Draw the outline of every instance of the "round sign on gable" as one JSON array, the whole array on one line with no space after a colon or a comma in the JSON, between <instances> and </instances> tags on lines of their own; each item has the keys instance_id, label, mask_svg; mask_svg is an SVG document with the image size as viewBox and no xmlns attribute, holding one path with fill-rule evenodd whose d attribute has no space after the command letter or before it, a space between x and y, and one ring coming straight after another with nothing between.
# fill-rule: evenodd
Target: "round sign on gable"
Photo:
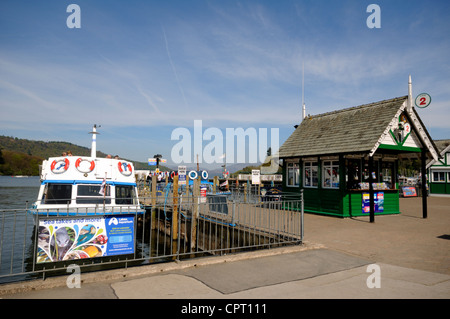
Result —
<instances>
[{"instance_id":1,"label":"round sign on gable","mask_svg":"<svg viewBox=\"0 0 450 319\"><path fill-rule=\"evenodd\" d=\"M415 100L415 105L420 108L425 108L430 105L431 101L431 97L429 94L425 93L422 93L418 95Z\"/></svg>"}]
</instances>

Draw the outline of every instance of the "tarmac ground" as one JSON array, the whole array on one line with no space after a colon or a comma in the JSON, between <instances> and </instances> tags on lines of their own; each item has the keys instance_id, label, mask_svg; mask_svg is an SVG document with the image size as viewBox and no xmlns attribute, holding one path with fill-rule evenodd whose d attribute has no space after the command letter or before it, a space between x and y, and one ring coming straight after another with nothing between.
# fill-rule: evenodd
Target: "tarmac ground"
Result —
<instances>
[{"instance_id":1,"label":"tarmac ground","mask_svg":"<svg viewBox=\"0 0 450 319\"><path fill-rule=\"evenodd\" d=\"M450 295L450 197L430 196L428 200L428 217L423 220L421 198L400 198L400 215L376 215L374 224L369 222L369 217L341 218L308 214L304 218L304 244L221 256L214 256L129 268L81 274L81 288L68 288L68 277L64 276L26 282L0 285L0 299L165 299L185 300L182 307L176 311L198 311L188 300L212 299L237 300L294 299L448 299ZM232 308L216 309L224 312Z\"/></svg>"}]
</instances>

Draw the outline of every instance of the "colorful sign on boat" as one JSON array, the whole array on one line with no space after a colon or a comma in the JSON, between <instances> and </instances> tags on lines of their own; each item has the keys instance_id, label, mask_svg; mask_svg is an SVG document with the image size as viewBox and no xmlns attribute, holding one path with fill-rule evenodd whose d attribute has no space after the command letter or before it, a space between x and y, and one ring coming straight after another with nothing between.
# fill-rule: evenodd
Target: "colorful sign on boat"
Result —
<instances>
[{"instance_id":1,"label":"colorful sign on boat","mask_svg":"<svg viewBox=\"0 0 450 319\"><path fill-rule=\"evenodd\" d=\"M38 249L37 247L36 263L41 263L81 259L134 253L134 215L113 215L109 216L82 217L68 218L39 218Z\"/></svg>"}]
</instances>

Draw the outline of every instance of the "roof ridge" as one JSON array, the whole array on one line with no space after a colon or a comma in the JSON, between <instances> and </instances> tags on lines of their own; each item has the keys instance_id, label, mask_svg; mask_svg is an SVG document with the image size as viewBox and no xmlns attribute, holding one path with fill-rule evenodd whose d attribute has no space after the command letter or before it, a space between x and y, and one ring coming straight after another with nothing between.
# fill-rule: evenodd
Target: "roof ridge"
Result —
<instances>
[{"instance_id":1,"label":"roof ridge","mask_svg":"<svg viewBox=\"0 0 450 319\"><path fill-rule=\"evenodd\" d=\"M340 113L364 108L373 106L377 104L384 104L389 103L400 100L406 99L408 98L407 94L406 96L403 96L385 100L380 101L367 104L360 105L337 110L309 116L307 117L314 118L321 117Z\"/></svg>"}]
</instances>

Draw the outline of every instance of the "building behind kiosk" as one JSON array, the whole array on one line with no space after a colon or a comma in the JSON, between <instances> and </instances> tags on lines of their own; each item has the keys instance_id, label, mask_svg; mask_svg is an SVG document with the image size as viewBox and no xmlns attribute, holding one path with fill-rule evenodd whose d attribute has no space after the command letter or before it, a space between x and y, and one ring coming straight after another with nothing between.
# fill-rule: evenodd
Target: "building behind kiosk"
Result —
<instances>
[{"instance_id":1,"label":"building behind kiosk","mask_svg":"<svg viewBox=\"0 0 450 319\"><path fill-rule=\"evenodd\" d=\"M302 122L280 148L278 157L283 160L283 192L298 194L303 191L305 201L304 206L305 212L324 214L342 217L371 215L371 222L375 214L399 214L398 161L405 158L419 158L425 163L426 159L437 159L439 155L435 145L413 106L410 80L409 85L409 94L405 96L313 116L305 116ZM423 202L424 217L426 217L426 195ZM425 175L425 165L422 164L422 175Z\"/></svg>"},{"instance_id":2,"label":"building behind kiosk","mask_svg":"<svg viewBox=\"0 0 450 319\"><path fill-rule=\"evenodd\" d=\"M450 195L450 138L445 140L436 140L435 143L439 150L441 158L437 161L433 159L429 161L427 165L428 173L429 179L428 177L429 188L430 194L441 194Z\"/></svg>"}]
</instances>

